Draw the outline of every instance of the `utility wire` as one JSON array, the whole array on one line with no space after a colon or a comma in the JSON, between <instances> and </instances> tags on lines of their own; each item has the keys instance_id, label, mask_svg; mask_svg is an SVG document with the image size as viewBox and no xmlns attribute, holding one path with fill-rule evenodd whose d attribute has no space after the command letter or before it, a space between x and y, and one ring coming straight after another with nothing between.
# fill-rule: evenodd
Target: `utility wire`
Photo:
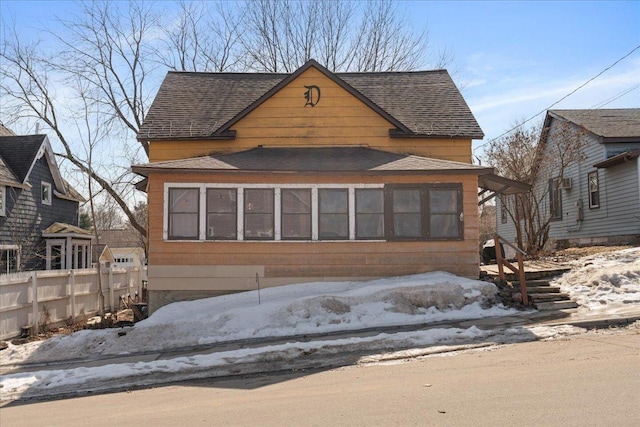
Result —
<instances>
[{"instance_id":1,"label":"utility wire","mask_svg":"<svg viewBox=\"0 0 640 427\"><path fill-rule=\"evenodd\" d=\"M610 98L599 103L591 107L593 109L598 109L603 107L614 101L627 94L640 87L640 83L639 85L634 86L619 93Z\"/></svg>"},{"instance_id":2,"label":"utility wire","mask_svg":"<svg viewBox=\"0 0 640 427\"><path fill-rule=\"evenodd\" d=\"M626 58L633 54L636 50L640 49L640 45L638 45L625 55L617 60L612 64L584 83L557 101L552 104L521 123L508 130L496 137L476 147L473 152L482 147L493 142L498 139L510 133L515 130L544 113L576 92L594 80Z\"/></svg>"}]
</instances>

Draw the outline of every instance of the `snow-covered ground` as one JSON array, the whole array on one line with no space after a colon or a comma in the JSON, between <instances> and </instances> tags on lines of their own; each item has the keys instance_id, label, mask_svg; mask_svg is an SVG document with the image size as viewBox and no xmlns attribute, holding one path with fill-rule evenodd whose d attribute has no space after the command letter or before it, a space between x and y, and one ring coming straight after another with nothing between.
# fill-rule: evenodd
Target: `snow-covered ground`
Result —
<instances>
[{"instance_id":1,"label":"snow-covered ground","mask_svg":"<svg viewBox=\"0 0 640 427\"><path fill-rule=\"evenodd\" d=\"M566 273L552 284L560 287L562 292L568 293L579 305L578 311L585 313L591 313L614 314L629 307L640 305L640 247L613 252L603 253L584 257L572 262L572 270Z\"/></svg>"},{"instance_id":2,"label":"snow-covered ground","mask_svg":"<svg viewBox=\"0 0 640 427\"><path fill-rule=\"evenodd\" d=\"M160 353L186 347L211 346L214 352L157 360L153 354L134 362L67 369L44 368L39 371L3 375L0 381L0 393L3 399L124 386L131 384L139 385L209 376L215 371L224 374L252 372L238 366L261 365L258 369L265 369L265 363L272 369L294 366L307 356L319 357L348 353L369 353L368 360L398 359L422 354L438 346L484 346L497 343L519 342L582 333L584 329L573 327L516 327L485 330L475 326L463 327L442 326L412 332L367 334L346 338L325 337L306 342L287 342L216 352L216 346L230 341L359 330L367 328L426 324L442 321L455 321L515 315L518 311L492 303L497 290L492 283L462 278L448 273L431 273L363 282L311 283L264 289L259 294L255 291L189 302L174 303L160 309L149 318L126 330L126 335L117 334L120 330L87 330L21 346L11 345L0 353L1 363L7 365L23 362L40 363L87 358L113 357L136 353ZM610 254L587 257L576 262L575 268L557 281L559 285L585 307L605 313L640 301L640 247Z\"/></svg>"}]
</instances>

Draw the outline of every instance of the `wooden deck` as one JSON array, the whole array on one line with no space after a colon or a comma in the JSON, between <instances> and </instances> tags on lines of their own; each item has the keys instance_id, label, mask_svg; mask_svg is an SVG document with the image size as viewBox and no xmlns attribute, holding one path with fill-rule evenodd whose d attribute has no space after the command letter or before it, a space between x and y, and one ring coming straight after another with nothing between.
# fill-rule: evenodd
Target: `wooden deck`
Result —
<instances>
[{"instance_id":1,"label":"wooden deck","mask_svg":"<svg viewBox=\"0 0 640 427\"><path fill-rule=\"evenodd\" d=\"M525 276L527 280L532 280L559 275L571 269L569 265L545 260L534 260L532 261L524 261ZM498 276L498 268L497 264L491 264L487 265L480 265L480 271L490 276ZM507 280L517 280L517 277L506 268L505 272Z\"/></svg>"}]
</instances>

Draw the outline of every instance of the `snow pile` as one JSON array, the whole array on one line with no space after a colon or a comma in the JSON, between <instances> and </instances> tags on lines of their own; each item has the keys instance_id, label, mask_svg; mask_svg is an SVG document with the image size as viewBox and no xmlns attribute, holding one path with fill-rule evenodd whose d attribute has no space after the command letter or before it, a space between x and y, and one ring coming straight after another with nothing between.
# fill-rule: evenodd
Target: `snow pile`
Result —
<instances>
[{"instance_id":1,"label":"snow pile","mask_svg":"<svg viewBox=\"0 0 640 427\"><path fill-rule=\"evenodd\" d=\"M640 248L633 248L614 252L605 253L584 257L574 262L572 270L566 273L560 278L551 283L560 287L562 291L569 294L580 306L579 311L611 312L618 308L640 303Z\"/></svg>"},{"instance_id":2,"label":"snow pile","mask_svg":"<svg viewBox=\"0 0 640 427\"><path fill-rule=\"evenodd\" d=\"M193 301L174 303L161 308L146 320L138 323L123 336L118 335L118 330L83 330L68 336L54 337L38 345L21 349L12 346L6 351L13 362L28 360L30 362L57 361L100 356L159 351L245 339L323 333L379 327L430 323L438 321L468 319L515 314L515 310L499 306L482 307L490 304L498 289L492 283L462 278L449 273L436 272L431 273L361 282L323 282L292 285L262 289L258 305L258 293L253 291Z\"/></svg>"}]
</instances>

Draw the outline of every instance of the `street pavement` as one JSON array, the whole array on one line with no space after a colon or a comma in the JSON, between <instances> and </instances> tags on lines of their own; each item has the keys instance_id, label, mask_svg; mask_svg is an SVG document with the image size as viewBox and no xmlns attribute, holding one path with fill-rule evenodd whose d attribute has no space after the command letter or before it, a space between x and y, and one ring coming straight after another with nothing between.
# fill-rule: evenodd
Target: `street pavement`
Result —
<instances>
[{"instance_id":1,"label":"street pavement","mask_svg":"<svg viewBox=\"0 0 640 427\"><path fill-rule=\"evenodd\" d=\"M640 320L640 307L630 307L619 312L602 315L585 315L575 309L540 312L534 311L523 312L509 316L438 322L416 325L365 329L354 331L268 338L240 340L195 347L176 349L160 352L152 352L76 360L56 361L34 364L27 363L12 365L4 363L0 368L0 374L5 374L46 370L61 370L143 362L148 362L237 350L263 347L295 342L332 341L347 338L372 336L383 333L389 334L449 327L465 329L474 326L484 330L505 329L512 327L554 326L571 325L588 329L627 325ZM291 370L318 369L327 369L361 363L365 354L361 352L324 355L313 355L287 362L285 367L275 361L233 365L217 369L209 369L204 373L199 373L200 377L228 377L264 373L286 372ZM414 355L424 355L438 352L455 351L487 346L496 344L491 342L482 342L422 349ZM135 379L133 384L127 384L126 379L121 378L110 386L106 384L99 390L104 392L124 389L136 386ZM96 389L84 389L75 386L68 389L61 389L54 393L57 398L82 394ZM171 374L165 373L150 374L145 383L147 385L170 382ZM369 360L375 362L381 360L369 355ZM406 353L397 357L406 358ZM47 398L43 395L31 397Z\"/></svg>"}]
</instances>

